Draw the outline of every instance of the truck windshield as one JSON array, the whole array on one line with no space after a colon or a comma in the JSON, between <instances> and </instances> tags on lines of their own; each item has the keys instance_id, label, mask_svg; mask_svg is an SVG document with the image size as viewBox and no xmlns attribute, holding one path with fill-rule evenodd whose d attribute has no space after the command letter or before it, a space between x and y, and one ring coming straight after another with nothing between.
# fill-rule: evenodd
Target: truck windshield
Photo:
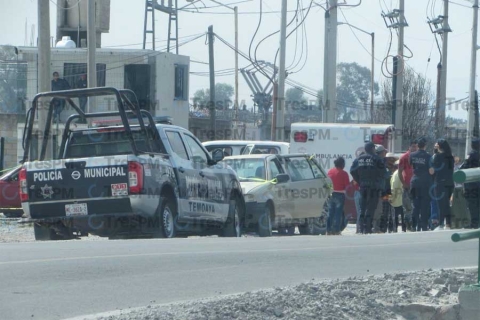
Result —
<instances>
[{"instance_id":1,"label":"truck windshield","mask_svg":"<svg viewBox=\"0 0 480 320\"><path fill-rule=\"evenodd\" d=\"M128 154L132 154L132 148L125 131L104 131L96 130L94 131L85 131L72 133L66 149L65 158L76 158L102 156L108 156ZM145 134L138 131L132 131L132 134L136 143L137 149L140 151L147 151L148 149L145 138ZM151 145L156 145L154 141ZM162 152L158 150L153 150L157 152Z\"/></svg>"}]
</instances>

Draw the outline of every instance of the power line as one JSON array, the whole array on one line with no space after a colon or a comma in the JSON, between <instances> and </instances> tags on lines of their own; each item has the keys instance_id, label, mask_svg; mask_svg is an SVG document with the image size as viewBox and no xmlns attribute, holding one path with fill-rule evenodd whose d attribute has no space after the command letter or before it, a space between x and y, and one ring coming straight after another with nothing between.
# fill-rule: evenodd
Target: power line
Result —
<instances>
[{"instance_id":1,"label":"power line","mask_svg":"<svg viewBox=\"0 0 480 320\"><path fill-rule=\"evenodd\" d=\"M305 66L307 62L308 58L308 38L306 30L306 25L304 22L302 25L302 46L301 57L296 65L291 68L292 70L296 68L300 63L301 59L303 56L304 50L303 41L305 38L305 57L303 65L301 66L299 70L294 71L290 71L289 74L292 74L300 72ZM301 14L304 19L305 17L302 10ZM302 6L303 4L303 0L302 1ZM290 69L290 67L286 69Z\"/></svg>"},{"instance_id":2,"label":"power line","mask_svg":"<svg viewBox=\"0 0 480 320\"><path fill-rule=\"evenodd\" d=\"M366 48L360 40L351 26L348 21L342 9L340 7L340 11L351 31L355 37L356 39L365 51L372 57L372 53ZM376 58L373 58L378 62L382 62L383 61Z\"/></svg>"},{"instance_id":3,"label":"power line","mask_svg":"<svg viewBox=\"0 0 480 320\"><path fill-rule=\"evenodd\" d=\"M452 3L452 4L467 8L471 9L472 7L473 6L469 6L462 4L452 1L449 2Z\"/></svg>"},{"instance_id":4,"label":"power line","mask_svg":"<svg viewBox=\"0 0 480 320\"><path fill-rule=\"evenodd\" d=\"M231 15L235 13L229 12L211 12L199 11L195 11L183 9L179 9L179 11L200 14L210 14L227 15ZM261 13L259 12L252 11L248 12L238 12L239 16L240 14L247 15L257 15ZM262 11L262 14L277 14L281 13L281 11ZM299 10L305 11L309 9L308 8L303 8ZM286 12L294 12L297 10L289 10Z\"/></svg>"},{"instance_id":5,"label":"power line","mask_svg":"<svg viewBox=\"0 0 480 320\"><path fill-rule=\"evenodd\" d=\"M143 45L143 43L136 43L132 44L127 44L108 46L103 46L103 48L109 48L124 47L138 45ZM180 37L178 38L180 39L184 39L201 35L203 36L206 33L199 33L197 34ZM169 40L167 39L163 40L159 40L155 41L155 43L159 43L166 42ZM149 43L154 43L152 42L146 42Z\"/></svg>"},{"instance_id":6,"label":"power line","mask_svg":"<svg viewBox=\"0 0 480 320\"><path fill-rule=\"evenodd\" d=\"M304 15L302 20L298 26L289 33L286 37L286 39L288 39L292 33L296 31L297 30L299 26L303 25L305 21L308 16L314 2L315 1L311 0L310 5L309 5L307 13ZM276 65L276 61L279 53L279 48L278 48L276 53L274 61L274 65Z\"/></svg>"}]
</instances>

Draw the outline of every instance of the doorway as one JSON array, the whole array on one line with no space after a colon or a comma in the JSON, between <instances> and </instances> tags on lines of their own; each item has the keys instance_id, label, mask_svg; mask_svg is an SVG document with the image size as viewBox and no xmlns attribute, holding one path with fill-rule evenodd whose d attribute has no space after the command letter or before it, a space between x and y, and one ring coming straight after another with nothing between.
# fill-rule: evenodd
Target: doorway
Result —
<instances>
[{"instance_id":1,"label":"doorway","mask_svg":"<svg viewBox=\"0 0 480 320\"><path fill-rule=\"evenodd\" d=\"M150 65L146 64L132 64L130 65L125 65L124 88L132 90L136 94L139 104L140 108L146 110L150 111L151 106L150 95L150 71L151 73Z\"/></svg>"}]
</instances>

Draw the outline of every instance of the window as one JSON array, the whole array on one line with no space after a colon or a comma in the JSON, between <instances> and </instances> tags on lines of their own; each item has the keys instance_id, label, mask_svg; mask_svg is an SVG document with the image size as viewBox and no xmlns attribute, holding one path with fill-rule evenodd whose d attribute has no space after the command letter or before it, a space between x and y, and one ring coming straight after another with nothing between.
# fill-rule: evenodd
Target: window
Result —
<instances>
[{"instance_id":1,"label":"window","mask_svg":"<svg viewBox=\"0 0 480 320\"><path fill-rule=\"evenodd\" d=\"M180 135L178 132L168 131L166 131L166 134L174 153L180 157L180 158L188 160L188 154L184 144Z\"/></svg>"},{"instance_id":2,"label":"window","mask_svg":"<svg viewBox=\"0 0 480 320\"><path fill-rule=\"evenodd\" d=\"M313 170L314 175L316 179L323 178L327 177L326 176L326 175L322 169L317 163L312 160L309 160L309 162Z\"/></svg>"},{"instance_id":3,"label":"window","mask_svg":"<svg viewBox=\"0 0 480 320\"><path fill-rule=\"evenodd\" d=\"M234 159L227 162L230 167L236 172L238 176L240 181L249 181L249 179L254 179L250 181L259 181L255 179L265 179L265 162L263 158L257 158L259 159L252 158L254 159Z\"/></svg>"},{"instance_id":4,"label":"window","mask_svg":"<svg viewBox=\"0 0 480 320\"><path fill-rule=\"evenodd\" d=\"M287 171L290 176L292 181L297 181L314 179L313 172L307 159L303 157L299 158L286 158L286 165Z\"/></svg>"},{"instance_id":5,"label":"window","mask_svg":"<svg viewBox=\"0 0 480 320\"><path fill-rule=\"evenodd\" d=\"M270 179L274 179L277 175L281 173L280 165L278 161L279 160L274 159L269 161Z\"/></svg>"},{"instance_id":6,"label":"window","mask_svg":"<svg viewBox=\"0 0 480 320\"><path fill-rule=\"evenodd\" d=\"M73 133L68 143L68 146L66 152L66 158L73 158L117 155L128 154L132 154L132 149L130 141L125 131L108 131L102 131L103 129L80 132ZM137 131L131 131L138 150L143 151L148 150L144 133Z\"/></svg>"},{"instance_id":7,"label":"window","mask_svg":"<svg viewBox=\"0 0 480 320\"><path fill-rule=\"evenodd\" d=\"M186 65L175 65L175 77L174 81L175 85L174 99L179 100L187 100L188 90L187 78L188 72L188 66Z\"/></svg>"},{"instance_id":8,"label":"window","mask_svg":"<svg viewBox=\"0 0 480 320\"><path fill-rule=\"evenodd\" d=\"M207 156L205 152L201 146L194 138L189 135L184 135L186 142L190 148L190 149L192 153L192 159L194 163L205 164L207 164L208 160Z\"/></svg>"},{"instance_id":9,"label":"window","mask_svg":"<svg viewBox=\"0 0 480 320\"><path fill-rule=\"evenodd\" d=\"M87 63L64 63L64 71L63 75L64 79L68 82L71 88L74 89L78 88L78 83L82 74L87 74ZM105 87L106 83L106 64L101 64L96 64L97 78L97 87Z\"/></svg>"}]
</instances>

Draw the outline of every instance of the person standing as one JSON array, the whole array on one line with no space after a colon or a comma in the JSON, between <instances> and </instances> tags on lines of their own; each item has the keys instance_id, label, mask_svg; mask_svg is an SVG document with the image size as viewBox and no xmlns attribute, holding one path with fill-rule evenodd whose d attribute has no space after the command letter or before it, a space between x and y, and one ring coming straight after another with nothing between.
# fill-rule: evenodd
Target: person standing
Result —
<instances>
[{"instance_id":1,"label":"person standing","mask_svg":"<svg viewBox=\"0 0 480 320\"><path fill-rule=\"evenodd\" d=\"M399 223L399 217L401 218L402 230L404 232L406 232L406 225L404 216L402 199L403 197L403 186L400 177L398 167L399 163L398 159L394 164L394 168L396 169L393 173L390 182L391 193L389 199L389 204L393 207L394 211L394 222L392 228L392 232L397 232ZM390 223L389 226L390 229Z\"/></svg>"},{"instance_id":2,"label":"person standing","mask_svg":"<svg viewBox=\"0 0 480 320\"><path fill-rule=\"evenodd\" d=\"M440 221L440 216L437 202L434 195L434 191L432 188L431 195L431 202L430 206L431 208L431 212L430 216L429 223L430 230L443 230L444 226L443 221L441 224ZM438 148L434 147L433 152L432 159L432 163L433 165L433 160L438 153Z\"/></svg>"},{"instance_id":3,"label":"person standing","mask_svg":"<svg viewBox=\"0 0 480 320\"><path fill-rule=\"evenodd\" d=\"M410 183L413 176L413 169L409 161L410 154L418 150L417 140L412 140L409 147L408 151L400 157L398 169L399 173L399 178L402 184L404 189L402 195L402 201L404 210L405 218L405 222L407 229L411 229L413 201L410 191Z\"/></svg>"},{"instance_id":4,"label":"person standing","mask_svg":"<svg viewBox=\"0 0 480 320\"><path fill-rule=\"evenodd\" d=\"M375 154L375 145L371 142L367 142L365 145L365 154L358 157L353 163L350 172L355 181L359 184L361 196L360 203L361 210L360 215L360 228L361 233L366 234L372 233L372 221L375 210L378 204L380 193L384 182L385 172L385 165L382 159Z\"/></svg>"},{"instance_id":5,"label":"person standing","mask_svg":"<svg viewBox=\"0 0 480 320\"><path fill-rule=\"evenodd\" d=\"M470 217L468 211L467 203L465 199L464 192L464 184L455 183L455 187L454 192L451 199L451 204L452 228L457 229L461 229L467 227L471 225ZM454 172L455 172L461 169L461 159L457 156L455 156Z\"/></svg>"},{"instance_id":6,"label":"person standing","mask_svg":"<svg viewBox=\"0 0 480 320\"><path fill-rule=\"evenodd\" d=\"M78 89L88 89L87 76L86 74L81 74L80 78L77 82L76 87ZM85 113L86 111L87 98L86 96L83 96L79 97L79 105L81 110Z\"/></svg>"},{"instance_id":7,"label":"person standing","mask_svg":"<svg viewBox=\"0 0 480 320\"><path fill-rule=\"evenodd\" d=\"M453 175L454 169L454 158L450 147L448 143L445 139L438 139L434 147L438 151L433 158L434 186L433 190L434 192L434 200L436 201L439 214L439 218L440 226L445 226L445 229L451 229L451 223L450 200L453 193L454 187Z\"/></svg>"},{"instance_id":8,"label":"person standing","mask_svg":"<svg viewBox=\"0 0 480 320\"><path fill-rule=\"evenodd\" d=\"M410 185L410 192L413 199L412 226L412 231L428 231L428 223L430 216L430 207L431 203L430 190L432 186L432 179L431 175L433 174L432 161L432 157L425 149L427 144L426 139L422 138L418 140L418 151L411 153L409 159L411 165L413 169L413 174Z\"/></svg>"},{"instance_id":9,"label":"person standing","mask_svg":"<svg viewBox=\"0 0 480 320\"><path fill-rule=\"evenodd\" d=\"M64 79L59 77L59 73L55 71L54 73L53 71L53 78L51 82L51 90L54 91L61 91L70 89L70 86L68 82ZM54 121L58 119L65 106L65 100L63 99L55 98L51 100L54 107Z\"/></svg>"},{"instance_id":10,"label":"person standing","mask_svg":"<svg viewBox=\"0 0 480 320\"><path fill-rule=\"evenodd\" d=\"M335 167L329 170L327 174L331 180L333 185L333 192L330 200L329 207L327 225L327 235L341 235L341 226L342 216L344 213L344 206L345 200L346 190L350 183L348 173L344 171L345 165L345 159L342 157L338 157L334 162Z\"/></svg>"},{"instance_id":11,"label":"person standing","mask_svg":"<svg viewBox=\"0 0 480 320\"><path fill-rule=\"evenodd\" d=\"M360 203L361 196L359 183L353 179L352 180L352 184L354 188L354 201L357 215L356 222L356 233L359 234L361 233L360 223L360 219L361 213L360 215L361 210ZM362 155L366 153L363 150L361 153L356 156L358 157Z\"/></svg>"},{"instance_id":12,"label":"person standing","mask_svg":"<svg viewBox=\"0 0 480 320\"><path fill-rule=\"evenodd\" d=\"M375 211L373 222L373 229L374 233L385 233L387 230L387 226L388 216L391 211L391 207L388 201L388 195L390 191L390 183L391 173L388 168L388 164L387 151L383 145L376 145L375 150L376 154L381 158L385 165L384 178L382 183L380 197L379 202Z\"/></svg>"},{"instance_id":13,"label":"person standing","mask_svg":"<svg viewBox=\"0 0 480 320\"><path fill-rule=\"evenodd\" d=\"M480 182L464 183L465 197L467 201L471 219L471 223L470 227L474 229L479 228L480 214ZM461 167L461 169L465 169L476 168L480 167L480 139L474 139L471 143L471 149L472 149L464 163Z\"/></svg>"},{"instance_id":14,"label":"person standing","mask_svg":"<svg viewBox=\"0 0 480 320\"><path fill-rule=\"evenodd\" d=\"M387 153L385 157L385 162L387 174L386 173L385 189L383 197L383 205L382 220L381 218L382 224L382 232L390 232L393 230L394 220L394 211L392 207L389 202L389 199L392 193L391 184L391 179L394 172L398 169L398 165L395 165L395 162L399 159L392 153Z\"/></svg>"}]
</instances>

